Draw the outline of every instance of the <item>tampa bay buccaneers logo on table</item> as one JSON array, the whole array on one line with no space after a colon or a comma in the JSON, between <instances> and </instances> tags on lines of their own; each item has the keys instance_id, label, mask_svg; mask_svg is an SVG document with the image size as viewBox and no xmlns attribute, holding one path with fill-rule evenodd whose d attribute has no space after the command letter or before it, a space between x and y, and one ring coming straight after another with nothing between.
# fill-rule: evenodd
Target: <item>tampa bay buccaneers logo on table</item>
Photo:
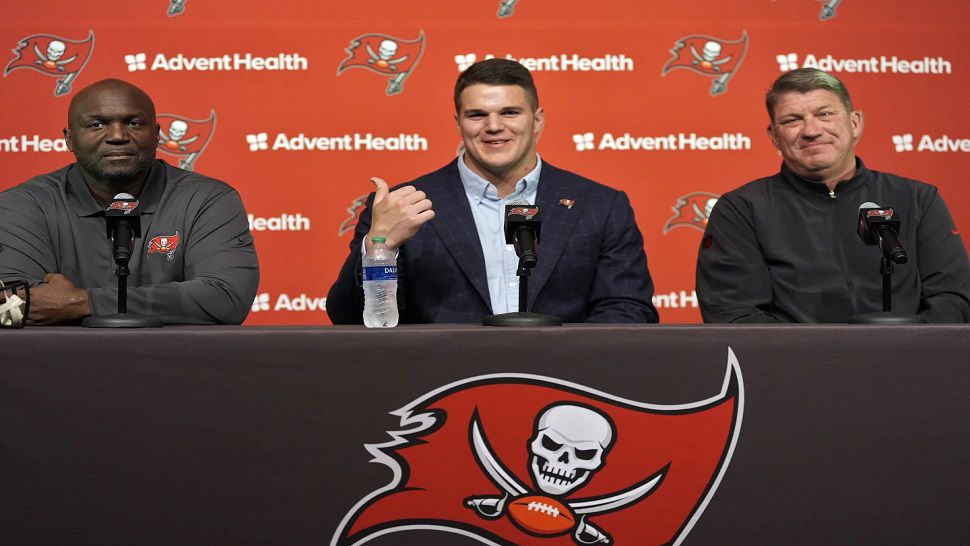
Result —
<instances>
[{"instance_id":1,"label":"tampa bay buccaneers logo on table","mask_svg":"<svg viewBox=\"0 0 970 546\"><path fill-rule=\"evenodd\" d=\"M178 166L184 170L193 171L195 161L200 157L212 138L216 125L216 112L211 109L209 118L203 119L192 119L173 114L160 114L156 116L160 128L158 150L164 153L175 156L180 158Z\"/></svg>"},{"instance_id":2,"label":"tampa bay buccaneers logo on table","mask_svg":"<svg viewBox=\"0 0 970 546\"><path fill-rule=\"evenodd\" d=\"M672 208L674 215L668 219L662 231L665 235L674 228L681 227L690 227L702 232L705 231L713 208L720 196L716 194L707 192L693 192L680 197Z\"/></svg>"},{"instance_id":3,"label":"tampa bay buccaneers logo on table","mask_svg":"<svg viewBox=\"0 0 970 546\"><path fill-rule=\"evenodd\" d=\"M342 520L329 545L333 546L361 545L376 537L411 530L434 530L466 535L488 544L531 546L572 546L590 544L637 546L680 544L698 520L712 498L730 462L739 436L744 404L744 389L739 363L730 349L720 392L708 399L680 405L655 405L622 398L556 378L522 374L498 374L474 377L438 388L392 414L400 418L400 430L389 431L391 441L365 446L377 462L390 467L394 477L391 483L363 497Z\"/></svg>"},{"instance_id":4,"label":"tampa bay buccaneers logo on table","mask_svg":"<svg viewBox=\"0 0 970 546\"><path fill-rule=\"evenodd\" d=\"M338 65L337 76L349 68L364 68L378 74L390 76L386 94L391 96L403 92L403 84L413 71L422 56L425 45L425 34L421 30L417 39L406 40L383 34L364 34L353 39L345 50L350 55Z\"/></svg>"},{"instance_id":5,"label":"tampa bay buccaneers logo on table","mask_svg":"<svg viewBox=\"0 0 970 546\"><path fill-rule=\"evenodd\" d=\"M705 35L692 35L686 36L676 41L674 48L669 50L674 56L662 67L662 75L666 76L670 71L677 69L687 69L714 79L710 91L710 95L714 96L726 93L728 82L737 72L746 54L748 45L748 37L746 32L742 31L742 37L734 41L729 41Z\"/></svg>"},{"instance_id":6,"label":"tampa bay buccaneers logo on table","mask_svg":"<svg viewBox=\"0 0 970 546\"><path fill-rule=\"evenodd\" d=\"M89 37L81 40L73 40L50 34L35 34L23 38L12 51L17 56L9 62L4 71L4 77L15 69L27 68L58 79L54 89L54 96L63 96L71 91L73 83L89 61L94 47L94 32L89 30Z\"/></svg>"},{"instance_id":7,"label":"tampa bay buccaneers logo on table","mask_svg":"<svg viewBox=\"0 0 970 546\"><path fill-rule=\"evenodd\" d=\"M171 261L178 246L180 238L177 230L174 235L161 236L157 236L151 239L148 244L147 253L149 257L153 254L159 253L167 255L167 261Z\"/></svg>"}]
</instances>

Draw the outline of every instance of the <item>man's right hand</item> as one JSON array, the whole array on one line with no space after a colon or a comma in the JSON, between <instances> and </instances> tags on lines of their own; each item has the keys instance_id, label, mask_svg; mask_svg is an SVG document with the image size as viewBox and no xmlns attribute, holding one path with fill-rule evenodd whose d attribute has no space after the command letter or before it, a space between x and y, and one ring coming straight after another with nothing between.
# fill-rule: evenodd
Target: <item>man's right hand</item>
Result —
<instances>
[{"instance_id":1,"label":"man's right hand","mask_svg":"<svg viewBox=\"0 0 970 546\"><path fill-rule=\"evenodd\" d=\"M386 246L390 249L395 249L402 245L414 235L423 224L434 218L435 214L432 208L432 204L423 191L418 191L412 186L405 186L389 192L387 183L382 178L372 177L371 181L375 184L375 197L372 208L372 217L371 228L364 243L368 249L371 242L371 237L382 236L386 238Z\"/></svg>"},{"instance_id":2,"label":"man's right hand","mask_svg":"<svg viewBox=\"0 0 970 546\"><path fill-rule=\"evenodd\" d=\"M45 325L76 322L83 318L92 314L86 289L76 287L66 276L59 274L47 274L44 279L46 284L41 284L30 289L30 306L28 320L30 324Z\"/></svg>"}]
</instances>

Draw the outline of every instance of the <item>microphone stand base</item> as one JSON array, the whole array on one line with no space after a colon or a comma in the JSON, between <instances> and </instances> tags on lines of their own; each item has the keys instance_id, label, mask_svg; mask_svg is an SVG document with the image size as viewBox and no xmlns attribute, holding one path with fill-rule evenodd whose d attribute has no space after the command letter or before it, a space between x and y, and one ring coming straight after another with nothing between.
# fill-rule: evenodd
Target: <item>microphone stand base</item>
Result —
<instances>
[{"instance_id":1,"label":"microphone stand base","mask_svg":"<svg viewBox=\"0 0 970 546\"><path fill-rule=\"evenodd\" d=\"M855 316L849 322L852 324L890 325L926 324L926 320L924 316L901 314L886 311L882 312L869 313Z\"/></svg>"},{"instance_id":2,"label":"microphone stand base","mask_svg":"<svg viewBox=\"0 0 970 546\"><path fill-rule=\"evenodd\" d=\"M153 317L123 313L121 314L116 314L93 316L85 318L82 322L82 326L93 328L130 328L163 327L162 321Z\"/></svg>"},{"instance_id":3,"label":"microphone stand base","mask_svg":"<svg viewBox=\"0 0 970 546\"><path fill-rule=\"evenodd\" d=\"M510 327L551 326L562 326L562 321L560 318L550 315L528 312L513 312L488 316L483 320L483 325L487 326Z\"/></svg>"}]
</instances>

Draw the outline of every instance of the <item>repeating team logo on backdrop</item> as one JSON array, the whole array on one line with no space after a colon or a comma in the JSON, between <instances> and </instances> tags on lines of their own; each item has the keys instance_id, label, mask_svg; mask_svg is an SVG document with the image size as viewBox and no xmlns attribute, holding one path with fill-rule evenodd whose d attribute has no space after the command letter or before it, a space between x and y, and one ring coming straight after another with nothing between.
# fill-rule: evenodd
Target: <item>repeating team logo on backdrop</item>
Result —
<instances>
[{"instance_id":1,"label":"repeating team logo on backdrop","mask_svg":"<svg viewBox=\"0 0 970 546\"><path fill-rule=\"evenodd\" d=\"M746 31L742 31L742 38L731 41L704 35L690 35L677 40L674 47L670 51L674 56L662 67L662 76L666 76L671 71L678 69L686 69L714 79L709 94L715 96L727 92L727 84L736 74L746 55L748 47L748 36Z\"/></svg>"},{"instance_id":2,"label":"repeating team logo on backdrop","mask_svg":"<svg viewBox=\"0 0 970 546\"><path fill-rule=\"evenodd\" d=\"M689 227L704 233L707 226L711 212L720 195L707 192L692 192L679 198L672 208L674 215L668 219L663 228L663 234L667 234L673 229L679 227Z\"/></svg>"},{"instance_id":3,"label":"repeating team logo on backdrop","mask_svg":"<svg viewBox=\"0 0 970 546\"><path fill-rule=\"evenodd\" d=\"M203 119L192 119L174 114L157 114L157 121L160 125L158 150L162 152L179 158L179 168L190 171L194 171L194 164L208 145L214 133L216 125L216 112L211 109L209 118Z\"/></svg>"},{"instance_id":4,"label":"repeating team logo on backdrop","mask_svg":"<svg viewBox=\"0 0 970 546\"><path fill-rule=\"evenodd\" d=\"M390 442L365 446L376 462L389 466L394 476L391 483L364 496L343 519L330 542L331 546L357 545L376 537L409 530L433 530L463 534L487 543L538 546L680 544L704 512L730 463L740 432L744 403L744 389L739 364L731 349L720 393L705 400L679 405L656 405L622 398L556 378L522 374L496 374L469 378L429 392L393 414L400 419L400 429L389 431Z\"/></svg>"},{"instance_id":5,"label":"repeating team logo on backdrop","mask_svg":"<svg viewBox=\"0 0 970 546\"><path fill-rule=\"evenodd\" d=\"M349 217L342 222L338 229L338 237L342 236L346 233L354 231L359 220L359 217L364 208L368 194L364 194L356 198L346 210L349 214Z\"/></svg>"},{"instance_id":6,"label":"repeating team logo on backdrop","mask_svg":"<svg viewBox=\"0 0 970 546\"><path fill-rule=\"evenodd\" d=\"M498 5L497 18L501 19L510 17L514 15L515 7L519 0L499 0Z\"/></svg>"},{"instance_id":7,"label":"repeating team logo on backdrop","mask_svg":"<svg viewBox=\"0 0 970 546\"><path fill-rule=\"evenodd\" d=\"M185 5L187 2L187 0L169 0L169 4L167 10L167 15L170 17L181 15L185 10Z\"/></svg>"},{"instance_id":8,"label":"repeating team logo on backdrop","mask_svg":"<svg viewBox=\"0 0 970 546\"><path fill-rule=\"evenodd\" d=\"M89 37L81 40L72 40L51 34L35 34L23 38L12 51L16 55L4 69L4 78L12 71L23 68L27 68L51 77L58 78L54 90L54 96L62 96L70 92L74 81L85 67L90 59L94 46L94 32L89 30Z\"/></svg>"},{"instance_id":9,"label":"repeating team logo on backdrop","mask_svg":"<svg viewBox=\"0 0 970 546\"><path fill-rule=\"evenodd\" d=\"M404 82L411 74L422 57L425 46L425 35L423 29L415 40L405 40L384 34L363 34L353 39L345 50L350 55L338 64L337 77L350 68L363 68L378 74L390 77L386 91L387 96L402 93Z\"/></svg>"},{"instance_id":10,"label":"repeating team logo on backdrop","mask_svg":"<svg viewBox=\"0 0 970 546\"><path fill-rule=\"evenodd\" d=\"M823 3L819 15L819 20L826 21L835 18L837 11L843 0L815 0Z\"/></svg>"}]
</instances>

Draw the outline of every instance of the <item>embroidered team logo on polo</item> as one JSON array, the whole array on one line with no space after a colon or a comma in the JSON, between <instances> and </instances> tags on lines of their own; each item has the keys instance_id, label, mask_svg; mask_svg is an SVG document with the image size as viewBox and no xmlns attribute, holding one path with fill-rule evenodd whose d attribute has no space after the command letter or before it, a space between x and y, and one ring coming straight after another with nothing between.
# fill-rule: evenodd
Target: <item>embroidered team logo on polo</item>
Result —
<instances>
[{"instance_id":1,"label":"embroidered team logo on polo","mask_svg":"<svg viewBox=\"0 0 970 546\"><path fill-rule=\"evenodd\" d=\"M350 68L364 68L380 75L390 76L386 95L395 95L403 92L403 84L413 71L422 56L425 45L425 33L421 30L417 39L406 40L383 34L363 34L353 39L345 50L350 55L339 64L337 71L338 76Z\"/></svg>"},{"instance_id":2,"label":"embroidered team logo on polo","mask_svg":"<svg viewBox=\"0 0 970 546\"><path fill-rule=\"evenodd\" d=\"M702 232L706 230L712 209L720 196L716 194L705 192L693 192L680 197L672 208L674 215L668 219L662 231L665 235L674 228L681 227L690 227Z\"/></svg>"},{"instance_id":3,"label":"embroidered team logo on polo","mask_svg":"<svg viewBox=\"0 0 970 546\"><path fill-rule=\"evenodd\" d=\"M676 41L674 48L669 50L674 56L663 66L662 75L666 76L669 72L678 69L688 69L697 73L714 79L709 94L715 96L727 92L727 85L739 68L746 54L748 45L748 37L746 32L742 30L742 36L739 40L731 41L704 35L692 35L686 36Z\"/></svg>"},{"instance_id":4,"label":"embroidered team logo on polo","mask_svg":"<svg viewBox=\"0 0 970 546\"><path fill-rule=\"evenodd\" d=\"M168 262L174 258L174 254L178 246L180 238L178 230L174 235L161 236L157 236L151 239L148 244L147 252L148 258L153 254L166 254Z\"/></svg>"},{"instance_id":5,"label":"embroidered team logo on polo","mask_svg":"<svg viewBox=\"0 0 970 546\"><path fill-rule=\"evenodd\" d=\"M89 30L89 37L81 40L72 40L51 34L35 34L23 38L12 51L17 56L9 62L4 71L3 77L16 69L27 68L58 79L54 89L54 95L60 97L70 92L74 81L85 67L92 55L94 44L94 32Z\"/></svg>"},{"instance_id":6,"label":"embroidered team logo on polo","mask_svg":"<svg viewBox=\"0 0 970 546\"><path fill-rule=\"evenodd\" d=\"M200 157L212 138L216 125L216 112L211 109L209 118L203 119L192 119L173 114L160 114L156 116L160 127L158 151L180 158L178 167L184 170L193 171L195 161Z\"/></svg>"}]
</instances>

